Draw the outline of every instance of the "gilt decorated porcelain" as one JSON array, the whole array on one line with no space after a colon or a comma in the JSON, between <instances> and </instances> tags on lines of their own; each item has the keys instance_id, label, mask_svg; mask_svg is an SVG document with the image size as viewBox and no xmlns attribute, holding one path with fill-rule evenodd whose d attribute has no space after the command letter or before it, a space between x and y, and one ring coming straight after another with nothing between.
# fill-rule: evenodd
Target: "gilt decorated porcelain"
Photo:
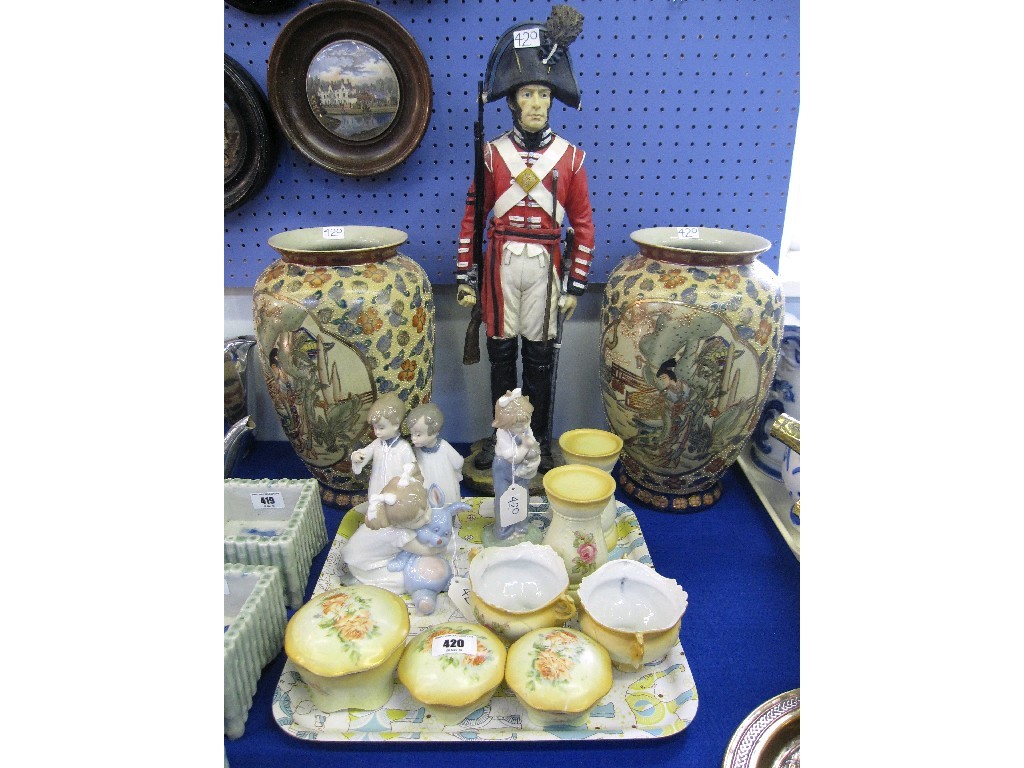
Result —
<instances>
[{"instance_id":1,"label":"gilt decorated porcelain","mask_svg":"<svg viewBox=\"0 0 1024 768\"><path fill-rule=\"evenodd\" d=\"M621 261L608 277L602 305L601 378L602 401L610 429L624 440L618 481L624 492L655 508L668 511L694 511L714 504L721 496L720 476L733 464L758 423L775 374L780 345L784 304L779 277L755 258L770 247L770 241L749 233L699 227L660 227L632 233L640 252Z\"/></svg>"},{"instance_id":2,"label":"gilt decorated porcelain","mask_svg":"<svg viewBox=\"0 0 1024 768\"><path fill-rule=\"evenodd\" d=\"M374 439L367 418L372 403L384 393L395 392L409 410L430 399L434 361L435 322L432 287L423 268L397 250L408 238L401 230L364 226L338 226L291 230L272 236L268 243L282 256L262 273L254 286L254 320L259 356L274 407L292 447L319 483L325 504L346 507L366 500L367 478L353 474L350 452Z\"/></svg>"},{"instance_id":3,"label":"gilt decorated porcelain","mask_svg":"<svg viewBox=\"0 0 1024 768\"><path fill-rule=\"evenodd\" d=\"M389 699L394 686L393 675L403 652L410 625L407 606L399 596L375 586L357 585L341 587L316 595L293 615L285 629L284 650L308 687L312 701L322 712L334 712L343 709L376 709Z\"/></svg>"},{"instance_id":4,"label":"gilt decorated porcelain","mask_svg":"<svg viewBox=\"0 0 1024 768\"><path fill-rule=\"evenodd\" d=\"M485 744L498 742L631 741L639 742L666 738L685 730L697 715L699 697L688 657L678 640L666 657L635 672L613 671L612 688L593 705L583 723L542 725L533 721L508 685L500 684L491 698L454 724L443 723L426 704L414 697L405 684L396 684L389 699L375 710L347 709L326 713L313 703L310 689L292 660L286 660L273 696L271 718L288 737L306 741L400 743L418 745L432 742ZM471 508L458 513L455 522L453 569L456 573L448 592L440 594L435 612L423 616L412 610L406 595L410 627L408 644L450 622L474 623L469 597L468 572L471 560L480 555L482 530L493 522L490 497L472 497L464 499ZM357 582L345 567L343 553L349 539L364 519L357 507L343 517L314 589L314 595ZM610 558L627 558L654 567L637 516L626 504L618 504L618 539ZM551 515L548 503L538 496L529 501L531 519L544 521ZM576 629L575 618L564 629Z\"/></svg>"},{"instance_id":5,"label":"gilt decorated porcelain","mask_svg":"<svg viewBox=\"0 0 1024 768\"><path fill-rule=\"evenodd\" d=\"M609 474L595 467L581 464L566 464L552 469L544 475L543 484L551 510L551 522L544 534L543 543L554 549L562 558L565 563L571 585L577 585L586 576L593 572L609 559L602 514L615 492L615 481Z\"/></svg>"},{"instance_id":6,"label":"gilt decorated porcelain","mask_svg":"<svg viewBox=\"0 0 1024 768\"><path fill-rule=\"evenodd\" d=\"M619 458L623 445L621 437L609 431L590 428L579 428L564 432L559 438L559 444L562 449L566 463L586 464L611 474ZM608 502L602 512L602 525L604 530L606 545L610 551L615 545L617 537L615 528L616 502L613 496Z\"/></svg>"},{"instance_id":7,"label":"gilt decorated porcelain","mask_svg":"<svg viewBox=\"0 0 1024 768\"><path fill-rule=\"evenodd\" d=\"M583 632L569 628L549 628L530 631L509 647L505 676L509 687L524 706L529 718L538 725L577 724L584 722L592 707L609 692L612 686L612 668L610 658L606 650Z\"/></svg>"},{"instance_id":8,"label":"gilt decorated porcelain","mask_svg":"<svg viewBox=\"0 0 1024 768\"><path fill-rule=\"evenodd\" d=\"M527 632L537 628L560 626L577 615L575 603L569 593L569 577L564 561L551 546L522 542L509 547L487 547L473 557L469 564L470 604L475 619L507 641L514 641Z\"/></svg>"},{"instance_id":9,"label":"gilt decorated porcelain","mask_svg":"<svg viewBox=\"0 0 1024 768\"><path fill-rule=\"evenodd\" d=\"M629 559L621 559L608 562L581 583L579 590L580 612L580 628L607 649L616 668L624 670L638 670L644 665L662 660L678 641L681 619L688 605L688 595L675 580L666 578L647 565Z\"/></svg>"}]
</instances>

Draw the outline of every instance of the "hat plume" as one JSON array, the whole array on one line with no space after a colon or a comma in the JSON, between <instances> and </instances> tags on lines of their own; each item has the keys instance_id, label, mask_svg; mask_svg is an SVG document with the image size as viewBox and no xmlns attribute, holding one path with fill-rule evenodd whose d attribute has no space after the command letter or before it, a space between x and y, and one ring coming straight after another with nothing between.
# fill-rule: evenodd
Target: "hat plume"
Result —
<instances>
[{"instance_id":1,"label":"hat plume","mask_svg":"<svg viewBox=\"0 0 1024 768\"><path fill-rule=\"evenodd\" d=\"M566 4L554 6L545 25L547 42L547 48L543 63L549 65L555 63L570 44L574 42L582 32L584 16L574 8Z\"/></svg>"}]
</instances>

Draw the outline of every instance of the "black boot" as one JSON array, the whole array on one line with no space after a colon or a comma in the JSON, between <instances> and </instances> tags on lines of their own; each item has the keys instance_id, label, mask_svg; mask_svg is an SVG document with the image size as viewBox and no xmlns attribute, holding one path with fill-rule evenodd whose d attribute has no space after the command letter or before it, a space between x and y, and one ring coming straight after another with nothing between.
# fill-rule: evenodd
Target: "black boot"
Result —
<instances>
[{"instance_id":1,"label":"black boot","mask_svg":"<svg viewBox=\"0 0 1024 768\"><path fill-rule=\"evenodd\" d=\"M533 410L531 426L534 436L540 444L541 461L539 471L546 472L553 467L550 429L552 404L551 399L554 341L530 341L523 339L523 394L529 397Z\"/></svg>"},{"instance_id":2,"label":"black boot","mask_svg":"<svg viewBox=\"0 0 1024 768\"><path fill-rule=\"evenodd\" d=\"M490 413L493 420L494 406L500 397L517 386L518 337L506 339L488 337L486 343L490 369L491 409ZM481 470L490 468L494 457L495 438L493 431L474 460L474 465Z\"/></svg>"}]
</instances>

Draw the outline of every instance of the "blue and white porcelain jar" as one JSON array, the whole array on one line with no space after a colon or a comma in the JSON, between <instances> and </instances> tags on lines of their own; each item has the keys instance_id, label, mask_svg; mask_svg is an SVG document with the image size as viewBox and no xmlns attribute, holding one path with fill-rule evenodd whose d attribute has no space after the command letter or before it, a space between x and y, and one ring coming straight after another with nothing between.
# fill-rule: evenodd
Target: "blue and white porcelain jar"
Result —
<instances>
[{"instance_id":1,"label":"blue and white porcelain jar","mask_svg":"<svg viewBox=\"0 0 1024 768\"><path fill-rule=\"evenodd\" d=\"M770 435L781 443L784 449L781 479L786 488L792 502L789 512L790 520L794 526L800 526L800 421L787 414L780 414L769 427Z\"/></svg>"},{"instance_id":2,"label":"blue and white porcelain jar","mask_svg":"<svg viewBox=\"0 0 1024 768\"><path fill-rule=\"evenodd\" d=\"M800 525L799 503L800 499L800 454L791 448L787 447L784 456L782 471L782 479L793 503L790 508L790 520L796 527Z\"/></svg>"},{"instance_id":3,"label":"blue and white porcelain jar","mask_svg":"<svg viewBox=\"0 0 1024 768\"><path fill-rule=\"evenodd\" d=\"M761 471L778 480L783 480L785 458L788 448L770 433L771 425L779 415L784 413L799 421L800 415L800 320L788 312L785 317L782 342L776 372L765 408L752 437L750 452L753 462Z\"/></svg>"}]
</instances>

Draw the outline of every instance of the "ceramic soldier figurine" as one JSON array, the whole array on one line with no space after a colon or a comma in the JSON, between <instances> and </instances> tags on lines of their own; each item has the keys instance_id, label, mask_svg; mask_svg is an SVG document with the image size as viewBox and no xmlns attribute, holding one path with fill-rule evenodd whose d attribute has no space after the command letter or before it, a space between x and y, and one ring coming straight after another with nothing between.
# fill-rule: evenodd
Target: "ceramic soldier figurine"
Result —
<instances>
[{"instance_id":1,"label":"ceramic soldier figurine","mask_svg":"<svg viewBox=\"0 0 1024 768\"><path fill-rule=\"evenodd\" d=\"M518 23L503 34L490 56L481 93L481 103L505 99L513 119L512 129L486 144L478 139L478 171L470 189L460 232L457 262L458 302L479 311L486 329L492 404L517 385L517 362L520 336L523 350L522 392L534 406L531 428L541 447L541 472L551 468L551 413L560 321L569 318L586 286L594 248L594 230L583 151L552 132L548 121L552 98L579 109L580 95L567 50L582 29L582 16L568 5L556 6L547 22ZM493 437L474 458L474 465L481 470L491 466L494 454ZM486 253L476 252L484 220L489 215ZM561 226L569 226L564 256L561 247ZM480 344L472 324L473 343ZM463 362L473 362L468 353Z\"/></svg>"}]
</instances>

